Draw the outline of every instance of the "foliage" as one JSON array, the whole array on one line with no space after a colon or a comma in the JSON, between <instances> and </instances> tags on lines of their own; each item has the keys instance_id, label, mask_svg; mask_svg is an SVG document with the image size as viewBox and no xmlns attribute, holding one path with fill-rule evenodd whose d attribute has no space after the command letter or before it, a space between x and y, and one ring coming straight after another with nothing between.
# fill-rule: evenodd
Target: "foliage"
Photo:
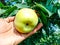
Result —
<instances>
[{"instance_id":1,"label":"foliage","mask_svg":"<svg viewBox=\"0 0 60 45\"><path fill-rule=\"evenodd\" d=\"M60 0L5 0L5 4L6 2L5 6L1 1L0 4L0 16L1 18L5 18L9 16L15 16L19 9L24 8L31 8L35 10L36 10L36 12L39 16L39 21L43 23L44 26L37 32L36 33L25 40L20 44L18 45L60 45Z\"/></svg>"}]
</instances>

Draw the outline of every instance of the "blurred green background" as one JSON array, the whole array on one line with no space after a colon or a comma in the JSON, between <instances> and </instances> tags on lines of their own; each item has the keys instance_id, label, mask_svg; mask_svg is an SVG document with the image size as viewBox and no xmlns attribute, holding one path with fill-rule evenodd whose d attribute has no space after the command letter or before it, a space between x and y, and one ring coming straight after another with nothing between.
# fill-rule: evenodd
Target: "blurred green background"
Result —
<instances>
[{"instance_id":1,"label":"blurred green background","mask_svg":"<svg viewBox=\"0 0 60 45\"><path fill-rule=\"evenodd\" d=\"M0 0L0 18L5 18L11 16L15 16L19 9L24 8L31 8L37 11L38 12L35 12L40 14L39 18L39 22L42 22L43 23L43 27L37 32L33 35L29 37L25 40L19 44L17 45L60 45L60 0Z\"/></svg>"}]
</instances>

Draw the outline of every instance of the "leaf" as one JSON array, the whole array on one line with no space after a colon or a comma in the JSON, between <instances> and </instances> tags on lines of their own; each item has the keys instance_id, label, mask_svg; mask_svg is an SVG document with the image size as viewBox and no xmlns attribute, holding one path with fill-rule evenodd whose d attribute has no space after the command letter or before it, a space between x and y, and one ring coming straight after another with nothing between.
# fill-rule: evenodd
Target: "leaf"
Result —
<instances>
[{"instance_id":1,"label":"leaf","mask_svg":"<svg viewBox=\"0 0 60 45\"><path fill-rule=\"evenodd\" d=\"M0 8L0 15L4 13L6 10Z\"/></svg>"},{"instance_id":2,"label":"leaf","mask_svg":"<svg viewBox=\"0 0 60 45\"><path fill-rule=\"evenodd\" d=\"M18 8L15 6L8 8L3 14L2 13L3 17L8 17L10 13L14 11L14 10Z\"/></svg>"},{"instance_id":3,"label":"leaf","mask_svg":"<svg viewBox=\"0 0 60 45\"><path fill-rule=\"evenodd\" d=\"M12 13L11 12L9 16L15 16L17 14L18 10L14 10Z\"/></svg>"},{"instance_id":4,"label":"leaf","mask_svg":"<svg viewBox=\"0 0 60 45\"><path fill-rule=\"evenodd\" d=\"M44 30L45 30L47 35L49 36L49 23L44 13L41 11L40 14L40 18L44 26Z\"/></svg>"},{"instance_id":5,"label":"leaf","mask_svg":"<svg viewBox=\"0 0 60 45\"><path fill-rule=\"evenodd\" d=\"M0 1L0 7L4 6Z\"/></svg>"},{"instance_id":6,"label":"leaf","mask_svg":"<svg viewBox=\"0 0 60 45\"><path fill-rule=\"evenodd\" d=\"M58 14L60 19L60 9L58 9Z\"/></svg>"},{"instance_id":7,"label":"leaf","mask_svg":"<svg viewBox=\"0 0 60 45\"><path fill-rule=\"evenodd\" d=\"M42 11L38 9L39 10L34 9L38 12L36 13L39 13L40 15L39 19L40 17L42 24L43 22L44 29L47 35L49 36L49 25L50 27L49 21L48 21L46 16Z\"/></svg>"},{"instance_id":8,"label":"leaf","mask_svg":"<svg viewBox=\"0 0 60 45\"><path fill-rule=\"evenodd\" d=\"M60 29L60 20L55 20L55 22L53 23L57 24Z\"/></svg>"},{"instance_id":9,"label":"leaf","mask_svg":"<svg viewBox=\"0 0 60 45\"><path fill-rule=\"evenodd\" d=\"M37 8L41 9L44 13L48 14L49 16L49 18L52 14L47 8L46 10L46 6L45 8L42 4L35 3Z\"/></svg>"},{"instance_id":10,"label":"leaf","mask_svg":"<svg viewBox=\"0 0 60 45\"><path fill-rule=\"evenodd\" d=\"M3 9L7 9L11 7L9 6L1 6L0 8Z\"/></svg>"},{"instance_id":11,"label":"leaf","mask_svg":"<svg viewBox=\"0 0 60 45\"><path fill-rule=\"evenodd\" d=\"M45 15L41 10L40 14L40 18L42 22L45 26L49 26L48 25L47 19Z\"/></svg>"},{"instance_id":12,"label":"leaf","mask_svg":"<svg viewBox=\"0 0 60 45\"><path fill-rule=\"evenodd\" d=\"M27 4L18 3L13 5L19 8L17 9L22 8L26 8L30 6L27 6Z\"/></svg>"}]
</instances>

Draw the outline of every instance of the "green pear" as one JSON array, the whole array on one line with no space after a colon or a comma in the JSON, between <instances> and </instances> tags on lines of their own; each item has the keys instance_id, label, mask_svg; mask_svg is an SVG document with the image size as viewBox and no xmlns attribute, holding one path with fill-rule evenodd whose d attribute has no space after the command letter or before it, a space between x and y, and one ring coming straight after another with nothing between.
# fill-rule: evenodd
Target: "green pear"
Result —
<instances>
[{"instance_id":1,"label":"green pear","mask_svg":"<svg viewBox=\"0 0 60 45\"><path fill-rule=\"evenodd\" d=\"M16 15L14 22L15 27L18 32L24 33L28 33L32 31L36 26L38 23L38 17L34 10L33 10L29 8L23 8L19 10Z\"/></svg>"}]
</instances>

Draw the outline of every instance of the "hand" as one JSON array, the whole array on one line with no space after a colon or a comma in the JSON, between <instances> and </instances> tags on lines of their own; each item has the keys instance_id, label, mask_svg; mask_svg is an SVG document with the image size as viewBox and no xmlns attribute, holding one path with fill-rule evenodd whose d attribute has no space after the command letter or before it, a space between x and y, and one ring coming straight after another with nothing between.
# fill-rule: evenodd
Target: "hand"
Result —
<instances>
[{"instance_id":1,"label":"hand","mask_svg":"<svg viewBox=\"0 0 60 45\"><path fill-rule=\"evenodd\" d=\"M14 26L13 21L14 23L14 17L7 17L9 18L1 19L0 20L0 45L16 45L21 42L28 37L35 33L37 32L35 31L37 31L43 26L42 23L39 23L35 29L31 32L27 34L23 34L18 32L17 31Z\"/></svg>"}]
</instances>

